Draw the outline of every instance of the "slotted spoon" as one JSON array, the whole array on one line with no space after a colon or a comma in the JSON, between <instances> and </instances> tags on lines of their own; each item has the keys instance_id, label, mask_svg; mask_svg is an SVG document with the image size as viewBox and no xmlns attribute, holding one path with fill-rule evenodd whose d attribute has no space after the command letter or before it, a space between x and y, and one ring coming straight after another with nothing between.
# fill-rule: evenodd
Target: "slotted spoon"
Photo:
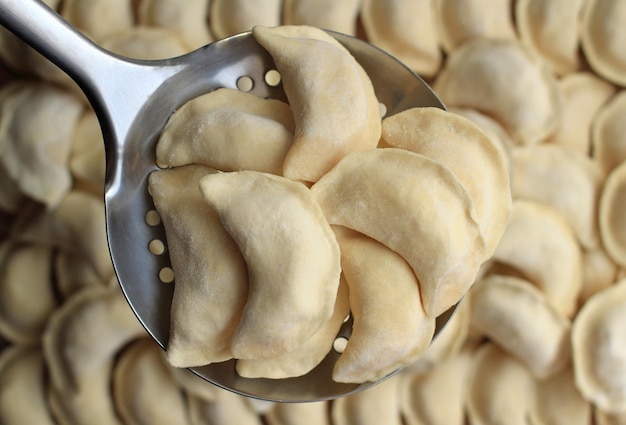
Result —
<instances>
[{"instance_id":1,"label":"slotted spoon","mask_svg":"<svg viewBox=\"0 0 626 425\"><path fill-rule=\"evenodd\" d=\"M0 23L9 29L72 77L84 91L98 116L104 137L106 153L105 203L107 232L111 256L120 285L132 309L151 336L163 347L167 346L169 331L169 314L174 284L163 282L170 265L167 253L154 255L148 248L152 241L165 241L164 230L157 220L153 222L154 206L147 190L147 178L151 172L158 169L155 158L155 143L170 114L187 101L201 94L223 87L235 89L240 78L244 77L253 83L250 92L260 96L286 100L282 87L266 84L266 74L275 68L271 58L256 42L249 32L213 43L182 57L159 61L140 61L117 56L101 49L67 23L54 11L38 0L0 0ZM303 377L279 380L242 378L235 372L235 362L231 361L192 369L195 373L214 384L242 395L273 401L292 402L327 400L350 394L369 387L375 383L355 385L335 383L332 379L332 368L340 353L332 351L318 367ZM411 107L426 106L443 107L442 103L421 78L386 53L356 38L331 32L357 59L371 78L377 95L390 115ZM454 308L438 318L436 334L441 330L453 312ZM338 336L349 337L352 324L348 320Z\"/></svg>"}]
</instances>

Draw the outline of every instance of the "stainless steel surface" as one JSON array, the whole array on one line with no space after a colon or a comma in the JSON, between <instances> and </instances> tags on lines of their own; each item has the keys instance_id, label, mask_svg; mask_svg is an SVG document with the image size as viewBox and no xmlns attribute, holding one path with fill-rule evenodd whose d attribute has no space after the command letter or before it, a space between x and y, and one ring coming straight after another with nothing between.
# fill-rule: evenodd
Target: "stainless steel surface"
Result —
<instances>
[{"instance_id":1,"label":"stainless steel surface","mask_svg":"<svg viewBox=\"0 0 626 425\"><path fill-rule=\"evenodd\" d=\"M11 30L70 75L83 89L99 117L105 139L107 163L105 189L106 221L111 256L121 287L138 318L156 341L163 347L167 345L169 330L169 312L174 285L161 282L158 276L160 269L170 266L168 255L153 255L147 247L153 239L166 240L161 225L151 226L146 223L145 214L155 208L147 191L147 178L151 172L158 169L155 163L155 141L171 113L189 99L220 87L236 88L237 79L246 75L254 81L253 94L286 100L281 87L271 87L264 83L264 73L274 68L271 58L247 33L216 42L182 57L161 61L139 61L119 57L102 50L75 30L44 4L35 0L0 0L0 23ZM353 385L334 383L331 378L332 368L339 354L331 352L317 368L303 377L283 380L245 379L236 374L233 361L196 368L194 372L216 385L247 396L276 401L294 402L332 399L364 389L374 384ZM415 106L444 107L427 85L416 75L393 58L368 44L355 38L334 33L335 37L349 49L371 77L378 96L390 114ZM440 331L453 311L439 317L436 333ZM350 335L350 322L341 331L341 335Z\"/></svg>"}]
</instances>

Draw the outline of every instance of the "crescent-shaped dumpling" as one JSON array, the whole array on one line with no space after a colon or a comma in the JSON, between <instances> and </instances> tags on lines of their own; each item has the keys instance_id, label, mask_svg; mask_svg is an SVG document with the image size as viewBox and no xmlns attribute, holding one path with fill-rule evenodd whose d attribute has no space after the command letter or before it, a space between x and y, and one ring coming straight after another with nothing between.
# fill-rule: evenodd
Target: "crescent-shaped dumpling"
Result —
<instances>
[{"instance_id":1,"label":"crescent-shaped dumpling","mask_svg":"<svg viewBox=\"0 0 626 425\"><path fill-rule=\"evenodd\" d=\"M448 167L466 190L473 202L475 213L475 219L485 240L487 255L491 255L504 232L511 208L511 193L507 168L502 154L485 133L476 125L466 118L439 108L429 107L409 109L383 119L381 142L389 146L404 149L424 155Z\"/></svg>"},{"instance_id":2,"label":"crescent-shaped dumpling","mask_svg":"<svg viewBox=\"0 0 626 425\"><path fill-rule=\"evenodd\" d=\"M473 356L473 364L468 383L466 404L467 418L471 424L489 425L493 424L524 425L528 424L527 418L531 407L534 385L533 377L526 367L516 359L505 352L492 342L487 342L480 346Z\"/></svg>"},{"instance_id":3,"label":"crescent-shaped dumpling","mask_svg":"<svg viewBox=\"0 0 626 425\"><path fill-rule=\"evenodd\" d=\"M317 401L319 402L299 403L275 403L269 411L265 415L268 425L330 425L330 419L328 413L329 401Z\"/></svg>"},{"instance_id":4,"label":"crescent-shaped dumpling","mask_svg":"<svg viewBox=\"0 0 626 425\"><path fill-rule=\"evenodd\" d=\"M249 402L249 398L230 391L226 391L220 388L219 397L215 400L206 400L196 397L188 397L188 416L190 425L218 424L223 425L263 425L261 416L254 410Z\"/></svg>"},{"instance_id":5,"label":"crescent-shaped dumpling","mask_svg":"<svg viewBox=\"0 0 626 425\"><path fill-rule=\"evenodd\" d=\"M116 409L125 425L160 425L183 424L187 423L187 408L182 389L178 386L173 377L173 369L166 363L162 349L149 338L140 338L133 342L121 352L114 368L112 379L112 390Z\"/></svg>"},{"instance_id":6,"label":"crescent-shaped dumpling","mask_svg":"<svg viewBox=\"0 0 626 425\"><path fill-rule=\"evenodd\" d=\"M477 282L472 288L472 326L481 331L502 348L521 362L540 380L553 376L564 368L570 358L569 334L570 324L569 320L555 309L541 292L531 283L516 277L493 274Z\"/></svg>"},{"instance_id":7,"label":"crescent-shaped dumpling","mask_svg":"<svg viewBox=\"0 0 626 425\"><path fill-rule=\"evenodd\" d=\"M456 303L471 285L480 265L485 259L484 241L480 235L478 226L471 216L472 202L465 190L450 170L441 164L422 155L396 148L385 148L350 154L310 189L322 207L328 221L332 224L344 226L364 234L382 243L402 256L411 266L419 281L423 305L428 316L437 316Z\"/></svg>"},{"instance_id":8,"label":"crescent-shaped dumpling","mask_svg":"<svg viewBox=\"0 0 626 425\"><path fill-rule=\"evenodd\" d=\"M600 165L607 175L609 173L621 163L626 160L626 90L622 90L609 100L598 112L593 121L592 132L592 145L593 157Z\"/></svg>"},{"instance_id":9,"label":"crescent-shaped dumpling","mask_svg":"<svg viewBox=\"0 0 626 425\"><path fill-rule=\"evenodd\" d=\"M359 233L342 227L334 227L341 250L342 270L349 288L351 313L354 320L352 333L343 352L333 368L333 380L337 382L347 382L358 383L378 380L417 359L429 346L434 334L435 318L426 316L420 299L419 284L411 268L402 257L377 241Z\"/></svg>"},{"instance_id":10,"label":"crescent-shaped dumpling","mask_svg":"<svg viewBox=\"0 0 626 425\"><path fill-rule=\"evenodd\" d=\"M80 257L89 263L103 281L108 281L114 274L112 263L108 247L105 222L104 202L102 198L80 190L73 190L66 194L56 208L47 210L16 226L18 241L44 244L61 248Z\"/></svg>"},{"instance_id":11,"label":"crescent-shaped dumpling","mask_svg":"<svg viewBox=\"0 0 626 425\"><path fill-rule=\"evenodd\" d=\"M414 375L426 374L438 365L451 359L458 355L466 341L470 338L471 312L471 289L463 297L456 307L453 314L444 327L436 336L427 349L417 360L403 369L403 373L416 374Z\"/></svg>"},{"instance_id":12,"label":"crescent-shaped dumpling","mask_svg":"<svg viewBox=\"0 0 626 425\"><path fill-rule=\"evenodd\" d=\"M428 0L363 0L360 15L364 31L369 42L378 47L388 52L420 75L426 77L431 77L435 75L444 59L439 45L440 39L437 23L434 17L434 1ZM415 24L415 17L419 17L419 25Z\"/></svg>"},{"instance_id":13,"label":"crescent-shaped dumpling","mask_svg":"<svg viewBox=\"0 0 626 425\"><path fill-rule=\"evenodd\" d=\"M138 7L137 16L138 22L140 26L153 26L171 29L179 33L186 43L192 49L200 48L213 40L209 31L207 19L209 6L210 2L206 0L186 0L183 8L178 0L142 0Z\"/></svg>"},{"instance_id":14,"label":"crescent-shaped dumpling","mask_svg":"<svg viewBox=\"0 0 626 425\"><path fill-rule=\"evenodd\" d=\"M187 102L172 114L160 136L156 147L157 161L164 166L179 166L193 163L206 165L222 171L256 170L280 175L287 152L292 144L294 128L293 116L289 105L276 99L265 99L252 94L232 89L222 88L195 98Z\"/></svg>"},{"instance_id":15,"label":"crescent-shaped dumpling","mask_svg":"<svg viewBox=\"0 0 626 425\"><path fill-rule=\"evenodd\" d=\"M314 182L327 172L343 157L353 151L360 151L374 148L379 141L381 124L379 104L368 76L352 55L336 40L323 30L308 26L284 26L272 28L258 26L253 29L253 36L271 55L282 78L283 86L294 116L295 132L293 144L286 156L283 174L290 179Z\"/></svg>"},{"instance_id":16,"label":"crescent-shaped dumpling","mask_svg":"<svg viewBox=\"0 0 626 425\"><path fill-rule=\"evenodd\" d=\"M562 117L553 135L549 138L548 142L570 149L575 150L585 155L590 155L592 151L592 128L597 127L596 122L598 122L597 114L600 110L604 110L604 106L615 93L616 87L591 72L578 72L566 75L560 79L558 84L563 95L563 104ZM598 146L593 145L593 157L599 157Z\"/></svg>"},{"instance_id":17,"label":"crescent-shaped dumpling","mask_svg":"<svg viewBox=\"0 0 626 425\"><path fill-rule=\"evenodd\" d=\"M38 342L50 316L58 304L56 297L53 277L51 273L53 261L53 248L40 244L16 244L6 239L0 246L0 335L14 343L30 345ZM38 295L33 298L33 292Z\"/></svg>"},{"instance_id":18,"label":"crescent-shaped dumpling","mask_svg":"<svg viewBox=\"0 0 626 425\"><path fill-rule=\"evenodd\" d=\"M580 306L596 293L612 285L618 279L618 266L607 253L603 246L597 249L583 252L583 283L579 299Z\"/></svg>"},{"instance_id":19,"label":"crescent-shaped dumpling","mask_svg":"<svg viewBox=\"0 0 626 425\"><path fill-rule=\"evenodd\" d=\"M508 226L493 256L496 262L513 268L542 291L559 312L569 318L576 312L578 298L582 287L582 252L574 233L565 218L551 207L533 201L515 200Z\"/></svg>"},{"instance_id":20,"label":"crescent-shaped dumpling","mask_svg":"<svg viewBox=\"0 0 626 425\"><path fill-rule=\"evenodd\" d=\"M333 314L321 327L315 334L295 349L281 356L267 359L242 359L237 361L236 366L237 373L242 377L251 378L266 378L277 379L301 376L309 372L320 363L333 347L334 342L341 326L350 312L350 306L348 296L348 287L343 278L339 286Z\"/></svg>"},{"instance_id":21,"label":"crescent-shaped dumpling","mask_svg":"<svg viewBox=\"0 0 626 425\"><path fill-rule=\"evenodd\" d=\"M68 0L63 3L62 15L68 22L94 39L98 41L107 36L131 28L134 24L134 16L131 2L127 0L94 0L86 2L79 0Z\"/></svg>"},{"instance_id":22,"label":"crescent-shaped dumpling","mask_svg":"<svg viewBox=\"0 0 626 425\"><path fill-rule=\"evenodd\" d=\"M579 46L579 16L583 0L553 0L549 1L537 0L520 0L515 3L515 13L518 32L521 40L536 54L547 62L554 73L558 75L562 75L576 71L580 67Z\"/></svg>"},{"instance_id":23,"label":"crescent-shaped dumpling","mask_svg":"<svg viewBox=\"0 0 626 425\"><path fill-rule=\"evenodd\" d=\"M607 177L600 201L599 212L600 231L603 244L607 252L616 263L622 267L626 268L626 216L625 212L626 204L626 160L611 172Z\"/></svg>"},{"instance_id":24,"label":"crescent-shaped dumpling","mask_svg":"<svg viewBox=\"0 0 626 425\"><path fill-rule=\"evenodd\" d=\"M40 346L16 345L0 351L0 424L27 424L52 425L57 423L53 417L47 401L47 385L45 364Z\"/></svg>"},{"instance_id":25,"label":"crescent-shaped dumpling","mask_svg":"<svg viewBox=\"0 0 626 425\"><path fill-rule=\"evenodd\" d=\"M331 0L286 0L282 2L283 4L283 25L307 25L334 31L345 34L355 35L357 31L357 21L361 6L362 0L345 0L341 1Z\"/></svg>"},{"instance_id":26,"label":"crescent-shaped dumpling","mask_svg":"<svg viewBox=\"0 0 626 425\"><path fill-rule=\"evenodd\" d=\"M50 378L49 398L52 411L60 423L67 424L91 423L94 417L98 417L98 423L104 425L119 425L119 420L115 411L110 389L112 368L115 354L131 341L137 338L146 336L146 332L128 305L118 285L105 288L97 287L87 288L66 301L51 317L46 332L43 337L43 351Z\"/></svg>"},{"instance_id":27,"label":"crescent-shaped dumpling","mask_svg":"<svg viewBox=\"0 0 626 425\"><path fill-rule=\"evenodd\" d=\"M72 180L67 164L71 146L72 133L84 109L84 105L78 97L55 85L47 83L16 80L2 86L0 93L0 165L11 179L20 189L23 194L51 208L57 207L64 196L71 190Z\"/></svg>"},{"instance_id":28,"label":"crescent-shaped dumpling","mask_svg":"<svg viewBox=\"0 0 626 425\"><path fill-rule=\"evenodd\" d=\"M534 201L550 206L556 210L565 218L572 228L582 246L587 249L592 249L597 247L599 243L599 234L597 222L597 207L604 177L603 173L599 165L587 156L581 153L550 144L533 146L519 147L513 151L511 192L514 198Z\"/></svg>"},{"instance_id":29,"label":"crescent-shaped dumpling","mask_svg":"<svg viewBox=\"0 0 626 425\"><path fill-rule=\"evenodd\" d=\"M513 4L508 0L434 0L435 14L438 24L439 36L443 50L448 53L463 43L472 39L480 38L503 39L512 39L516 37L515 26L513 20Z\"/></svg>"},{"instance_id":30,"label":"crescent-shaped dumpling","mask_svg":"<svg viewBox=\"0 0 626 425\"><path fill-rule=\"evenodd\" d=\"M586 0L583 4L579 26L582 49L593 71L607 80L624 87L626 86L626 53L622 47L626 36L626 3L618 0Z\"/></svg>"},{"instance_id":31,"label":"crescent-shaped dumpling","mask_svg":"<svg viewBox=\"0 0 626 425\"><path fill-rule=\"evenodd\" d=\"M241 316L248 293L248 277L246 265L237 246L222 225L218 214L205 203L199 189L200 179L216 171L198 164L153 172L149 177L150 192L164 225L170 258L175 277L175 284L170 315L170 333L167 350L168 362L177 367L194 367L227 360L231 358L230 342Z\"/></svg>"},{"instance_id":32,"label":"crescent-shaped dumpling","mask_svg":"<svg viewBox=\"0 0 626 425\"><path fill-rule=\"evenodd\" d=\"M250 288L242 319L232 339L232 351L235 358L270 358L284 354L296 348L316 333L332 314L337 294L340 274L340 253L336 239L319 206L305 185L279 176L251 171L211 174L200 180L200 187L204 200L218 213L225 228L237 245L247 265Z\"/></svg>"},{"instance_id":33,"label":"crescent-shaped dumpling","mask_svg":"<svg viewBox=\"0 0 626 425\"><path fill-rule=\"evenodd\" d=\"M119 55L136 59L149 60L167 59L180 56L188 52L190 49L184 42L178 33L165 28L141 26L137 26L106 36L100 41L100 45L104 48Z\"/></svg>"},{"instance_id":34,"label":"crescent-shaped dumpling","mask_svg":"<svg viewBox=\"0 0 626 425\"><path fill-rule=\"evenodd\" d=\"M592 415L592 404L582 396L575 383L575 376L573 368L569 365L559 373L547 380L537 381L534 400L530 413L531 423L542 425L555 424L582 425L586 425L590 424Z\"/></svg>"},{"instance_id":35,"label":"crescent-shaped dumpling","mask_svg":"<svg viewBox=\"0 0 626 425\"><path fill-rule=\"evenodd\" d=\"M399 409L399 398L402 387L401 383L402 381L400 376L397 374L364 391L360 391L350 395L333 400L330 411L331 421L332 425L351 425L355 424L364 425L377 425L381 424L390 425L402 425L403 423Z\"/></svg>"},{"instance_id":36,"label":"crescent-shaped dumpling","mask_svg":"<svg viewBox=\"0 0 626 425\"><path fill-rule=\"evenodd\" d=\"M400 397L401 414L406 418L406 423L410 425L433 424L464 424L467 379L472 367L472 356L474 349L473 345L469 344L458 353L437 363L433 368L423 372L406 375L402 377L405 382ZM444 404L446 408L440 408Z\"/></svg>"},{"instance_id":37,"label":"crescent-shaped dumpling","mask_svg":"<svg viewBox=\"0 0 626 425\"><path fill-rule=\"evenodd\" d=\"M577 386L587 400L591 400L601 411L617 413L626 411L626 384L623 378L626 372L626 346L624 338L624 324L626 320L626 280L622 279L615 284L590 298L581 309L573 322L571 335L573 355L573 362Z\"/></svg>"},{"instance_id":38,"label":"crescent-shaped dumpling","mask_svg":"<svg viewBox=\"0 0 626 425\"><path fill-rule=\"evenodd\" d=\"M216 38L220 39L252 29L254 25L261 25L272 26L279 25L281 20L281 0L210 0L210 6L209 21L211 29Z\"/></svg>"},{"instance_id":39,"label":"crescent-shaped dumpling","mask_svg":"<svg viewBox=\"0 0 626 425\"><path fill-rule=\"evenodd\" d=\"M556 79L541 60L533 56L522 43L514 39L495 39L478 38L467 41L451 51L442 70L433 84L433 89L447 106L473 108L494 118L509 132L516 143L526 145L539 144L555 130L560 118L562 100Z\"/></svg>"}]
</instances>

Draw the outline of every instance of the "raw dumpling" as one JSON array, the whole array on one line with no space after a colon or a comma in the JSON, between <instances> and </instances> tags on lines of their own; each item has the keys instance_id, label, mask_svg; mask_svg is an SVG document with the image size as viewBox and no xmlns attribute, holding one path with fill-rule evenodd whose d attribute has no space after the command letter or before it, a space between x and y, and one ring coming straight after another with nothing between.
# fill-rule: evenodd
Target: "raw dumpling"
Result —
<instances>
[{"instance_id":1,"label":"raw dumpling","mask_svg":"<svg viewBox=\"0 0 626 425\"><path fill-rule=\"evenodd\" d=\"M605 105L599 110L593 122L592 133L592 148L593 156L607 175L616 167L626 160L626 90L619 92Z\"/></svg>"},{"instance_id":2,"label":"raw dumpling","mask_svg":"<svg viewBox=\"0 0 626 425\"><path fill-rule=\"evenodd\" d=\"M543 62L531 55L519 41L507 39L479 39L464 43L452 51L433 85L433 89L447 106L454 107L472 108L495 118L509 133L516 143L527 145L540 143L554 132L559 121L562 107L562 100L555 77L546 68Z\"/></svg>"},{"instance_id":3,"label":"raw dumpling","mask_svg":"<svg viewBox=\"0 0 626 425\"><path fill-rule=\"evenodd\" d=\"M586 57L592 69L605 79L626 88L626 54L623 48L623 44L626 39L626 3L619 0L586 0L583 5L580 24L580 30L582 47Z\"/></svg>"},{"instance_id":4,"label":"raw dumpling","mask_svg":"<svg viewBox=\"0 0 626 425\"><path fill-rule=\"evenodd\" d=\"M422 107L409 109L384 119L382 125L381 145L404 149L421 154L448 167L466 190L472 200L475 211L475 221L479 224L481 233L485 240L487 256L491 255L503 234L511 208L511 192L506 164L499 150L479 127L466 118L435 107Z\"/></svg>"},{"instance_id":5,"label":"raw dumpling","mask_svg":"<svg viewBox=\"0 0 626 425\"><path fill-rule=\"evenodd\" d=\"M626 373L626 346L624 342L624 325L626 318L626 280L622 279L615 284L590 298L581 309L573 323L572 332L573 361L576 383L579 389L586 399L590 400L602 411L615 413L624 412L626 408L626 384L623 378Z\"/></svg>"},{"instance_id":6,"label":"raw dumpling","mask_svg":"<svg viewBox=\"0 0 626 425\"><path fill-rule=\"evenodd\" d=\"M599 234L597 222L597 206L604 178L604 174L598 164L582 153L548 144L543 145L519 147L513 151L512 157L513 161L511 190L514 198L534 201L550 206L560 213L567 221L576 235L581 245L587 249L595 249L599 243Z\"/></svg>"},{"instance_id":7,"label":"raw dumpling","mask_svg":"<svg viewBox=\"0 0 626 425\"><path fill-rule=\"evenodd\" d=\"M67 165L71 144L72 133L85 107L78 98L54 85L46 83L36 83L21 81L15 81L2 87L0 95L0 164L25 195L52 208L56 207L64 196L71 188L72 181Z\"/></svg>"},{"instance_id":8,"label":"raw dumpling","mask_svg":"<svg viewBox=\"0 0 626 425\"><path fill-rule=\"evenodd\" d=\"M168 362L177 367L199 366L232 358L230 346L231 339L239 322L248 293L248 277L246 265L237 246L223 226L217 213L204 202L199 187L200 179L216 171L204 166L190 165L151 173L149 182L150 192L164 225L170 258L175 277L175 284L170 317L170 333L167 350Z\"/></svg>"},{"instance_id":9,"label":"raw dumpling","mask_svg":"<svg viewBox=\"0 0 626 425\"><path fill-rule=\"evenodd\" d=\"M191 49L199 48L207 44L212 41L212 37L209 31L207 19L210 0L186 0L183 8L179 0L142 0L139 5L138 14L138 20L140 25L161 27L177 31Z\"/></svg>"},{"instance_id":10,"label":"raw dumpling","mask_svg":"<svg viewBox=\"0 0 626 425\"><path fill-rule=\"evenodd\" d=\"M24 424L53 425L57 423L52 416L47 400L47 391L46 370L41 347L35 346L15 345L4 350L0 350L0 424Z\"/></svg>"},{"instance_id":11,"label":"raw dumpling","mask_svg":"<svg viewBox=\"0 0 626 425\"><path fill-rule=\"evenodd\" d=\"M563 369L570 359L569 333L570 323L564 316L558 313L542 293L531 283L519 278L492 274L476 283L472 290L472 325L481 331L502 348L521 362L540 380L553 376Z\"/></svg>"},{"instance_id":12,"label":"raw dumpling","mask_svg":"<svg viewBox=\"0 0 626 425\"><path fill-rule=\"evenodd\" d=\"M57 306L53 277L51 276L53 251L51 247L37 244L15 244L10 241L4 241L0 247L0 334L14 343L21 344L34 344L38 342L44 330L49 317Z\"/></svg>"},{"instance_id":13,"label":"raw dumpling","mask_svg":"<svg viewBox=\"0 0 626 425\"><path fill-rule=\"evenodd\" d=\"M528 425L527 419L532 402L532 392L534 385L533 377L525 366L513 357L509 355L492 342L488 342L479 347L473 356L473 363L468 385L466 406L468 420L471 424L482 425L504 424L511 425Z\"/></svg>"},{"instance_id":14,"label":"raw dumpling","mask_svg":"<svg viewBox=\"0 0 626 425\"><path fill-rule=\"evenodd\" d=\"M349 288L351 313L354 320L351 335L343 352L333 368L333 381L358 383L378 380L414 361L427 349L432 340L435 328L435 318L426 317L421 301L418 282L411 268L402 257L377 241L346 228L334 227L341 250L342 270Z\"/></svg>"},{"instance_id":15,"label":"raw dumpling","mask_svg":"<svg viewBox=\"0 0 626 425\"><path fill-rule=\"evenodd\" d=\"M134 23L134 18L131 0L92 0L88 1L76 0L64 0L62 10L62 14L65 19L75 27L84 32L89 36L99 41L104 37L131 28Z\"/></svg>"},{"instance_id":16,"label":"raw dumpling","mask_svg":"<svg viewBox=\"0 0 626 425\"><path fill-rule=\"evenodd\" d=\"M242 318L232 340L233 357L241 359L268 358L282 355L298 347L317 332L332 315L338 290L340 271L340 253L336 239L319 206L305 185L279 176L251 171L211 174L201 179L200 187L204 200L218 213L225 228L237 245L247 265L250 288Z\"/></svg>"},{"instance_id":17,"label":"raw dumpling","mask_svg":"<svg viewBox=\"0 0 626 425\"><path fill-rule=\"evenodd\" d=\"M110 386L114 356L130 341L148 335L130 308L118 285L106 288L98 287L86 288L67 301L52 315L43 338L44 355L50 378L49 402L52 410L59 423L68 424L92 424L94 416L98 418L98 423L104 425L119 425L119 420L115 411Z\"/></svg>"},{"instance_id":18,"label":"raw dumpling","mask_svg":"<svg viewBox=\"0 0 626 425\"><path fill-rule=\"evenodd\" d=\"M626 216L625 212L626 204L626 159L622 164L613 170L607 178L601 197L599 209L599 215L600 229L602 240L607 252L616 263L623 267L626 267Z\"/></svg>"},{"instance_id":19,"label":"raw dumpling","mask_svg":"<svg viewBox=\"0 0 626 425\"><path fill-rule=\"evenodd\" d=\"M493 256L494 261L512 268L540 289L560 313L571 318L576 311L578 298L582 287L582 252L574 233L562 215L548 206L532 201L514 200L510 221Z\"/></svg>"},{"instance_id":20,"label":"raw dumpling","mask_svg":"<svg viewBox=\"0 0 626 425\"><path fill-rule=\"evenodd\" d=\"M283 3L283 25L307 25L334 31L345 34L355 35L357 30L357 19L361 6L362 0L345 0L341 1L331 0L285 0Z\"/></svg>"},{"instance_id":21,"label":"raw dumpling","mask_svg":"<svg viewBox=\"0 0 626 425\"><path fill-rule=\"evenodd\" d=\"M411 266L419 281L422 302L427 315L432 317L437 316L456 304L473 282L480 265L486 260L484 241L480 235L478 226L471 216L472 202L464 188L448 168L422 155L396 148L385 148L350 154L311 188L330 223L350 228L377 240L402 256Z\"/></svg>"},{"instance_id":22,"label":"raw dumpling","mask_svg":"<svg viewBox=\"0 0 626 425\"><path fill-rule=\"evenodd\" d=\"M425 77L431 77L436 74L442 62L443 55L439 47L439 35L434 15L434 2L430 0L363 0L360 14L366 36L369 42L388 52L416 72ZM420 19L417 25L415 19Z\"/></svg>"},{"instance_id":23,"label":"raw dumpling","mask_svg":"<svg viewBox=\"0 0 626 425\"><path fill-rule=\"evenodd\" d=\"M250 30L256 25L275 26L280 24L281 16L281 0L210 0L210 25L215 37L219 39Z\"/></svg>"},{"instance_id":24,"label":"raw dumpling","mask_svg":"<svg viewBox=\"0 0 626 425\"><path fill-rule=\"evenodd\" d=\"M148 27L137 26L105 36L100 43L102 47L117 54L135 59L150 60L166 59L183 55L191 50L176 32L165 28Z\"/></svg>"},{"instance_id":25,"label":"raw dumpling","mask_svg":"<svg viewBox=\"0 0 626 425\"><path fill-rule=\"evenodd\" d=\"M130 344L121 354L115 365L112 378L112 390L116 408L125 425L158 425L187 424L187 410L183 392L172 376L172 368L165 362L162 349L149 338L140 338Z\"/></svg>"},{"instance_id":26,"label":"raw dumpling","mask_svg":"<svg viewBox=\"0 0 626 425\"><path fill-rule=\"evenodd\" d=\"M561 119L554 134L549 138L549 142L588 155L592 152L592 124L597 121L596 114L613 95L616 91L616 87L590 72L579 72L566 75L558 81L560 89L563 94L563 110ZM599 147L594 145L593 155L597 156Z\"/></svg>"},{"instance_id":27,"label":"raw dumpling","mask_svg":"<svg viewBox=\"0 0 626 425\"><path fill-rule=\"evenodd\" d=\"M282 78L283 86L294 116L295 132L293 144L286 156L284 167L284 176L294 180L315 182L335 165L343 157L353 151L360 151L374 148L379 141L381 124L379 104L368 76L360 65L342 45L323 30L307 26L285 26L270 28L257 26L253 30L254 37L271 55Z\"/></svg>"},{"instance_id":28,"label":"raw dumpling","mask_svg":"<svg viewBox=\"0 0 626 425\"><path fill-rule=\"evenodd\" d=\"M255 95L231 89L219 89L191 100L185 104L170 117L157 143L157 161L164 166L179 166L193 163L206 165L222 171L254 170L282 175L283 162L293 140L294 125L292 112L288 105L276 99L264 99Z\"/></svg>"},{"instance_id":29,"label":"raw dumpling","mask_svg":"<svg viewBox=\"0 0 626 425\"><path fill-rule=\"evenodd\" d=\"M341 326L350 312L350 306L348 296L348 286L342 278L339 288L333 313L329 320L325 322L315 334L295 349L281 356L267 359L246 359L238 360L236 366L237 373L241 376L249 378L266 378L279 379L304 375L309 372L321 362L333 347L334 342Z\"/></svg>"},{"instance_id":30,"label":"raw dumpling","mask_svg":"<svg viewBox=\"0 0 626 425\"><path fill-rule=\"evenodd\" d=\"M465 42L477 38L506 39L512 39L516 37L516 33L512 19L513 13L511 0L435 0L435 16L439 25L439 35L443 49L448 52Z\"/></svg>"},{"instance_id":31,"label":"raw dumpling","mask_svg":"<svg viewBox=\"0 0 626 425\"><path fill-rule=\"evenodd\" d=\"M584 0L520 0L515 3L516 21L521 40L534 52L548 63L555 74L562 75L576 71L580 67L579 50L579 20L580 10Z\"/></svg>"}]
</instances>

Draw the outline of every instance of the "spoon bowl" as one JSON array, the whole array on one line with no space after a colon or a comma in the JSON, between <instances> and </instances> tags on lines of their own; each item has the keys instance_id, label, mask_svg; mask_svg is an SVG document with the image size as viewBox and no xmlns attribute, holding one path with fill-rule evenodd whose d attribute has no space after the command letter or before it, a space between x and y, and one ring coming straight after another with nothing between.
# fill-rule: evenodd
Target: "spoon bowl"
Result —
<instances>
[{"instance_id":1,"label":"spoon bowl","mask_svg":"<svg viewBox=\"0 0 626 425\"><path fill-rule=\"evenodd\" d=\"M0 22L71 76L85 93L98 116L104 137L106 153L105 200L107 233L112 261L121 287L133 311L151 336L164 349L167 345L169 334L169 315L175 282L168 256L165 235L148 190L148 175L159 168L156 162L156 141L171 114L182 105L193 98L219 88L243 89L259 96L287 100L282 87L270 79L276 71L271 57L248 32L215 42L181 57L157 61L141 61L117 56L100 48L74 29L56 13L38 0L0 0ZM301 377L277 380L241 378L236 372L234 360L191 369L195 373L211 383L242 395L278 402L295 402L329 400L362 390L376 383L344 384L332 381L332 369L340 354L331 350L321 364L309 373ZM348 49L369 75L379 100L390 115L412 107L430 106L444 108L442 103L422 79L394 58L362 40L337 33L329 32ZM454 307L437 319L435 336L442 330L454 311ZM338 337L350 338L351 320L343 325Z\"/></svg>"}]
</instances>

